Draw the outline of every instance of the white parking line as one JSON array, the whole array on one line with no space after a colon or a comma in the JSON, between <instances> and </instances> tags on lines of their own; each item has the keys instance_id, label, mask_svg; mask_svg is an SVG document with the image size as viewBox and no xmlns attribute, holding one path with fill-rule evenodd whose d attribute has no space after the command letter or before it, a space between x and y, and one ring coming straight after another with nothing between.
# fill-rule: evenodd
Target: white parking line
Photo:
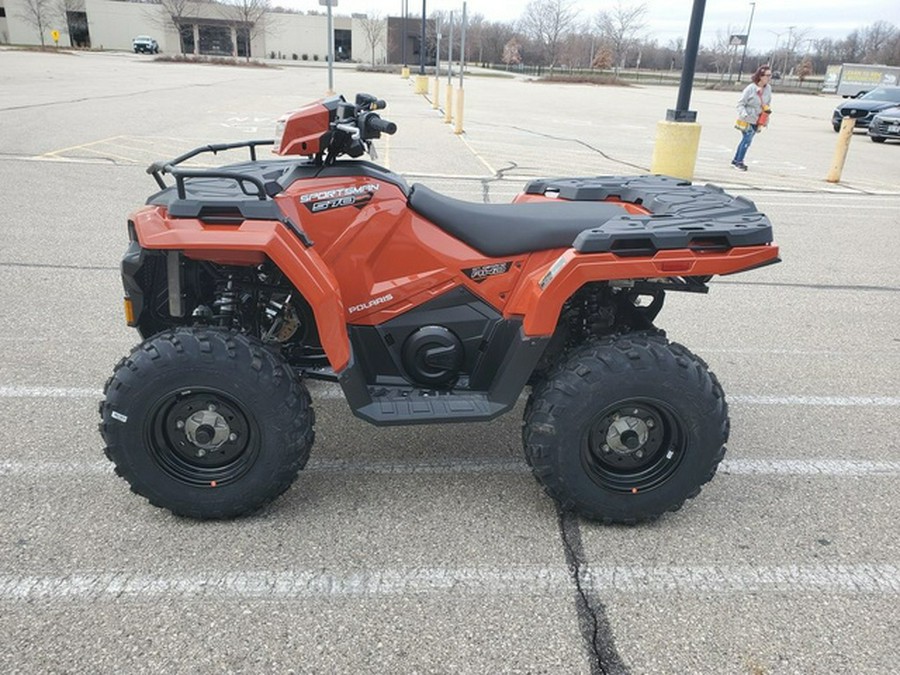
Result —
<instances>
[{"instance_id":1,"label":"white parking line","mask_svg":"<svg viewBox=\"0 0 900 675\"><path fill-rule=\"evenodd\" d=\"M891 407L900 406L900 397L888 396L821 396L733 394L727 396L728 402L751 405L785 406L783 405L805 406L868 407L872 406ZM98 389L71 387L8 386L0 386L0 398L79 398L98 399L102 398L102 392ZM343 392L338 385L306 380L313 399L331 400L344 398Z\"/></svg>"},{"instance_id":2,"label":"white parking line","mask_svg":"<svg viewBox=\"0 0 900 675\"><path fill-rule=\"evenodd\" d=\"M312 459L303 473L328 473L377 475L456 474L483 474L490 473L511 474L528 473L529 469L524 460L517 458L449 458L371 461ZM758 476L882 477L900 477L900 461L839 460L833 459L726 459L720 464L719 471L724 474ZM99 459L95 461L38 461L16 460L0 461L0 477L30 477L43 479L51 477L112 474L112 463Z\"/></svg>"},{"instance_id":3,"label":"white parking line","mask_svg":"<svg viewBox=\"0 0 900 675\"><path fill-rule=\"evenodd\" d=\"M215 602L251 599L274 600L360 596L384 596L441 593L457 595L515 595L536 596L555 595L571 587L570 571L563 566L512 565L503 567L422 567L370 568L341 572L313 570L227 572L212 570L193 574L165 575L129 572L74 573L61 575L0 575L0 600L26 602L41 600L100 601L174 599L204 599ZM831 594L892 596L900 593L900 571L896 565L810 565L738 566L718 565L645 567L638 565L592 566L582 570L582 586L606 594L687 593L786 593L826 592Z\"/></svg>"}]
</instances>

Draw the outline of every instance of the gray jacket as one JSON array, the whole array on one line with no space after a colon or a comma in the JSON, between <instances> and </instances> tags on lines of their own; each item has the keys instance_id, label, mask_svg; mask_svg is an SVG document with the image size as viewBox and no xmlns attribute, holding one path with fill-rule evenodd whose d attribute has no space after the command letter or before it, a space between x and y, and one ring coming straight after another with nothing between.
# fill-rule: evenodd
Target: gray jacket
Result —
<instances>
[{"instance_id":1,"label":"gray jacket","mask_svg":"<svg viewBox=\"0 0 900 675\"><path fill-rule=\"evenodd\" d=\"M737 106L738 119L752 124L756 124L762 109L763 105L770 105L771 102L772 92L770 85L766 84L762 89L762 101L757 93L761 88L756 83L750 83L743 91Z\"/></svg>"}]
</instances>

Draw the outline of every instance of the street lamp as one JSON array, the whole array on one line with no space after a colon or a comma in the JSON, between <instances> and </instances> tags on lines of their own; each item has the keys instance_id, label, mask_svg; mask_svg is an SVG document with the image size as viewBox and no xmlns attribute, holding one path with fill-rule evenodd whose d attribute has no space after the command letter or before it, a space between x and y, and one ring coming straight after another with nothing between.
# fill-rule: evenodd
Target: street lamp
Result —
<instances>
[{"instance_id":1,"label":"street lamp","mask_svg":"<svg viewBox=\"0 0 900 675\"><path fill-rule=\"evenodd\" d=\"M774 62L777 54L777 51L781 35L785 33L769 30L769 32L775 35L776 37L775 45L772 52L772 56L769 61L770 67L774 70L775 66Z\"/></svg>"},{"instance_id":2,"label":"street lamp","mask_svg":"<svg viewBox=\"0 0 900 675\"><path fill-rule=\"evenodd\" d=\"M749 40L749 36L755 11L756 2L750 2L751 11L745 36L743 49L737 81L740 84Z\"/></svg>"}]
</instances>

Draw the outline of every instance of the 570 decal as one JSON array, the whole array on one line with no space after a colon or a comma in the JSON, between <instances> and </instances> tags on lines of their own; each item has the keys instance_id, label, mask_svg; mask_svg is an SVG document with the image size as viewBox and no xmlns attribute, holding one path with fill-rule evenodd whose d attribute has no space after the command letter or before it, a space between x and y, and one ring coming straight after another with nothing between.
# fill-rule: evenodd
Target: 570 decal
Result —
<instances>
[{"instance_id":1,"label":"570 decal","mask_svg":"<svg viewBox=\"0 0 900 675\"><path fill-rule=\"evenodd\" d=\"M360 206L371 200L374 193L380 189L380 185L375 183L368 184L302 194L299 198L300 203L304 205L313 213L317 213L331 209L349 206Z\"/></svg>"}]
</instances>

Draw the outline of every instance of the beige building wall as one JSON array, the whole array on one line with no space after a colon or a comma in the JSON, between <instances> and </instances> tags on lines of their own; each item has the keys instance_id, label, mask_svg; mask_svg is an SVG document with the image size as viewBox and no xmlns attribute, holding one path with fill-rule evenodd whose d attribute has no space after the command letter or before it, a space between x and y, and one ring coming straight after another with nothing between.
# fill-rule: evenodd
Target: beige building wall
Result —
<instances>
[{"instance_id":1,"label":"beige building wall","mask_svg":"<svg viewBox=\"0 0 900 675\"><path fill-rule=\"evenodd\" d=\"M138 35L149 35L158 40L162 53L175 54L180 53L180 38L171 22L165 18L161 5L105 0L84 0L92 48L131 51L133 38ZM251 49L253 58L270 58L273 54L284 59L302 61L304 53L309 61L325 62L327 55L327 17L273 12L268 15L267 28L252 38ZM8 43L36 45L41 43L38 32L19 16L24 13L23 0L0 0L6 10L5 26L0 18L0 42L5 31ZM360 20L342 16L333 16L333 29L351 31L352 60L367 63L371 60L371 52ZM221 7L206 3L196 3L191 15L185 17L185 21L222 20L224 16ZM53 44L49 31L55 28L61 32L60 46L69 46L65 23L53 15L45 32L45 44ZM383 63L386 58L385 44L380 44L376 49L376 62Z\"/></svg>"}]
</instances>

